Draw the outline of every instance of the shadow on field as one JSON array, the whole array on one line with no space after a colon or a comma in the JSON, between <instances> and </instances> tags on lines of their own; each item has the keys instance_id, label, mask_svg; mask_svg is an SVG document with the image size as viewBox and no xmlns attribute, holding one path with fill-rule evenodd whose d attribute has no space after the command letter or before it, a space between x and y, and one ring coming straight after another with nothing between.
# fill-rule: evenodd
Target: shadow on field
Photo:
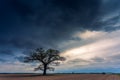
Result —
<instances>
[{"instance_id":1,"label":"shadow on field","mask_svg":"<svg viewBox=\"0 0 120 80\"><path fill-rule=\"evenodd\" d=\"M3 74L1 75L0 76L0 77L9 78L10 77L14 77L12 78L17 77L41 77L39 76L44 77L43 75L39 74ZM48 76L56 76L53 74L48 74L50 75L45 75Z\"/></svg>"}]
</instances>

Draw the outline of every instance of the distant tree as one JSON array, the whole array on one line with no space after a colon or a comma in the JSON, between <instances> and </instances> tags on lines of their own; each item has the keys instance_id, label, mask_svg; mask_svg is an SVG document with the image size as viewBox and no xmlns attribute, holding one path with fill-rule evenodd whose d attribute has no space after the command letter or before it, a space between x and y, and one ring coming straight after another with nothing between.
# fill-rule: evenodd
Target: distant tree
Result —
<instances>
[{"instance_id":1,"label":"distant tree","mask_svg":"<svg viewBox=\"0 0 120 80\"><path fill-rule=\"evenodd\" d=\"M107 74L104 72L102 72L102 74Z\"/></svg>"},{"instance_id":2,"label":"distant tree","mask_svg":"<svg viewBox=\"0 0 120 80\"><path fill-rule=\"evenodd\" d=\"M38 70L42 70L43 71L43 75L46 75L47 70L54 71L54 68L49 66L51 65L55 66L54 65L56 66L59 65L61 61L65 61L65 58L60 56L60 52L58 50L52 49L45 50L42 48L38 48L34 50L34 51L30 53L31 54L24 57L24 62L26 63L30 62L34 62L35 61L40 63L40 65L36 68L33 70L37 71Z\"/></svg>"}]
</instances>

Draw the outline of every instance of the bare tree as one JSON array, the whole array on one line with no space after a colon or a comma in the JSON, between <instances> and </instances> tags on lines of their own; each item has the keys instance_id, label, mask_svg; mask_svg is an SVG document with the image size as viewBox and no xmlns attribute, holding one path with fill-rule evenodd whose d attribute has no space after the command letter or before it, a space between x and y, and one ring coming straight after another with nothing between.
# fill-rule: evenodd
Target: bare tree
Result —
<instances>
[{"instance_id":1,"label":"bare tree","mask_svg":"<svg viewBox=\"0 0 120 80\"><path fill-rule=\"evenodd\" d=\"M54 68L49 66L51 65L55 65L56 66L60 64L60 62L65 60L65 58L60 56L60 52L57 50L52 49L44 50L43 48L39 48L35 50L31 53L30 54L30 55L24 57L24 62L28 63L29 62L34 62L35 61L40 63L40 64L37 68L33 69L36 71L37 70L42 70L43 71L43 75L46 75L47 70L54 71Z\"/></svg>"}]
</instances>

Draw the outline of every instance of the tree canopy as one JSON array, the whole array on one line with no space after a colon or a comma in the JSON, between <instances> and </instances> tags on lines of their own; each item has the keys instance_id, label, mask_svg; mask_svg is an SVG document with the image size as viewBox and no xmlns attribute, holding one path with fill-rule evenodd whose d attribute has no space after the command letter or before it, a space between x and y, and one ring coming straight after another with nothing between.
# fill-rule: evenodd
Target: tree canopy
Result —
<instances>
[{"instance_id":1,"label":"tree canopy","mask_svg":"<svg viewBox=\"0 0 120 80\"><path fill-rule=\"evenodd\" d=\"M30 62L34 62L35 61L40 63L40 64L37 68L33 69L36 70L34 71L41 70L43 71L43 75L46 75L46 72L47 70L54 71L54 68L50 66L52 65L53 66L58 66L59 65L61 61L65 61L65 57L60 56L60 52L57 50L53 49L49 49L45 50L42 48L38 48L36 49L28 55L24 57L24 62L26 63Z\"/></svg>"}]
</instances>

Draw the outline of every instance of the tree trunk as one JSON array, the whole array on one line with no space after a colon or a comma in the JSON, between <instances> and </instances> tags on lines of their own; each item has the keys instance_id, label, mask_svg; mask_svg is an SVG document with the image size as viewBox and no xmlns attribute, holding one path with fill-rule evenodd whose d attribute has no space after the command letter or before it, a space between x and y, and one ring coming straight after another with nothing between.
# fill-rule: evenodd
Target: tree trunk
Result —
<instances>
[{"instance_id":1,"label":"tree trunk","mask_svg":"<svg viewBox=\"0 0 120 80\"><path fill-rule=\"evenodd\" d=\"M46 75L47 67L47 65L44 65L43 75Z\"/></svg>"}]
</instances>

